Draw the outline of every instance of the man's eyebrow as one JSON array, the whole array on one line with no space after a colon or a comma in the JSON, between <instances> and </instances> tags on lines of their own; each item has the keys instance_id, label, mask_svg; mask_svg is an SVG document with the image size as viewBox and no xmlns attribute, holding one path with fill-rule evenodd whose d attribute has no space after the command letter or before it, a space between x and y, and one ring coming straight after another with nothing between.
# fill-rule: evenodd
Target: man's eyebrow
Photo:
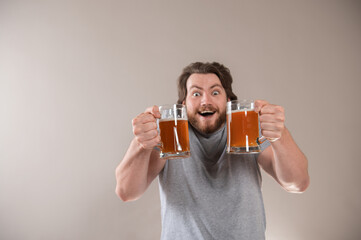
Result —
<instances>
[{"instance_id":1,"label":"man's eyebrow","mask_svg":"<svg viewBox=\"0 0 361 240\"><path fill-rule=\"evenodd\" d=\"M191 85L189 89L190 91L192 88L196 88L202 90L203 90L203 88L199 86L195 85Z\"/></svg>"},{"instance_id":2,"label":"man's eyebrow","mask_svg":"<svg viewBox=\"0 0 361 240\"><path fill-rule=\"evenodd\" d=\"M217 84L212 85L210 88L211 89L217 87L223 88L223 86L222 85L217 83Z\"/></svg>"},{"instance_id":3,"label":"man's eyebrow","mask_svg":"<svg viewBox=\"0 0 361 240\"><path fill-rule=\"evenodd\" d=\"M191 85L189 89L190 90L194 88L201 90L205 90L203 88L197 85ZM213 85L208 89L212 89L216 87L222 88L224 87L220 84L217 83Z\"/></svg>"}]
</instances>

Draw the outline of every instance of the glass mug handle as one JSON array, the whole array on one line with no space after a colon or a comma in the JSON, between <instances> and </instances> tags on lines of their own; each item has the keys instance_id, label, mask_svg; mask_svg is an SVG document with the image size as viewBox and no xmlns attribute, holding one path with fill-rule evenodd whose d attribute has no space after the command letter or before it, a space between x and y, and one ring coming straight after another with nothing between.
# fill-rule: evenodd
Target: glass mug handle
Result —
<instances>
[{"instance_id":1,"label":"glass mug handle","mask_svg":"<svg viewBox=\"0 0 361 240\"><path fill-rule=\"evenodd\" d=\"M268 139L262 135L261 130L259 116L259 112L258 114L258 118L259 132L259 136L261 136L257 138L257 144L260 145L266 141Z\"/></svg>"},{"instance_id":2,"label":"glass mug handle","mask_svg":"<svg viewBox=\"0 0 361 240\"><path fill-rule=\"evenodd\" d=\"M262 136L258 138L257 139L257 144L260 145L266 141L268 139L266 137Z\"/></svg>"},{"instance_id":3,"label":"glass mug handle","mask_svg":"<svg viewBox=\"0 0 361 240\"><path fill-rule=\"evenodd\" d=\"M263 136L259 137L261 138L257 138L257 142L259 145L265 142L265 140L269 140L268 141L273 143L274 142L278 140L280 138L267 138Z\"/></svg>"}]
</instances>

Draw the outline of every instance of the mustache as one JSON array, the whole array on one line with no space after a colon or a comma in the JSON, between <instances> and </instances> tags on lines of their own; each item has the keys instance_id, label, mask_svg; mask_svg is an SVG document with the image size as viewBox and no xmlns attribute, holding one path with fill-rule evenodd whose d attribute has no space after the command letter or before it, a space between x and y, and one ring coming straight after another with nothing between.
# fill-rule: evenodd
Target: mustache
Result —
<instances>
[{"instance_id":1,"label":"mustache","mask_svg":"<svg viewBox=\"0 0 361 240\"><path fill-rule=\"evenodd\" d=\"M198 110L199 112L206 111L218 112L218 108L213 107L215 106L209 105L202 105Z\"/></svg>"}]
</instances>

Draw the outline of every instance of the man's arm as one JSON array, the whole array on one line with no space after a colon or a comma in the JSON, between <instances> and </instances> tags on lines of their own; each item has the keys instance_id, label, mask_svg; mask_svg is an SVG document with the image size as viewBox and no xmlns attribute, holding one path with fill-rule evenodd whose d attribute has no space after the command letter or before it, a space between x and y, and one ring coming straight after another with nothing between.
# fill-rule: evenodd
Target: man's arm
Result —
<instances>
[{"instance_id":1,"label":"man's arm","mask_svg":"<svg viewBox=\"0 0 361 240\"><path fill-rule=\"evenodd\" d=\"M309 185L308 164L307 158L305 156L296 144L287 128L284 125L284 111L282 107L276 105L272 105L265 101L258 100L256 103L256 111L259 111L262 135L270 140L271 140L271 147L266 148L258 157L258 162L263 169L268 173L286 190L290 192L300 193L305 191Z\"/></svg>"},{"instance_id":2,"label":"man's arm","mask_svg":"<svg viewBox=\"0 0 361 240\"><path fill-rule=\"evenodd\" d=\"M115 174L117 183L115 193L124 201L130 201L138 199L143 194L150 184L164 167L166 160L160 159L158 151L154 150L154 148L160 141L160 137L157 130L156 119L160 117L158 107L154 106L154 107L149 108L143 113L134 118L132 122L133 128L134 138L131 142L129 147L123 159L116 169Z\"/></svg>"}]
</instances>

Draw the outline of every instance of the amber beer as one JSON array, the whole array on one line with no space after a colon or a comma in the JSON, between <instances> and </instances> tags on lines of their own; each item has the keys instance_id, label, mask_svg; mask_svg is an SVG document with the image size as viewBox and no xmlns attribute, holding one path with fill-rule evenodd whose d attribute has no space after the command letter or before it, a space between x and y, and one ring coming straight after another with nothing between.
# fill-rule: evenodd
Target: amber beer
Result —
<instances>
[{"instance_id":1,"label":"amber beer","mask_svg":"<svg viewBox=\"0 0 361 240\"><path fill-rule=\"evenodd\" d=\"M183 105L168 105L160 107L161 118L158 123L159 128L159 132L161 139L161 143L160 150L161 148L160 158L186 158L190 156L189 134L188 129L188 123L185 106Z\"/></svg>"},{"instance_id":2,"label":"amber beer","mask_svg":"<svg viewBox=\"0 0 361 240\"><path fill-rule=\"evenodd\" d=\"M159 121L159 127L160 135L162 143L162 148L161 146L162 153L172 154L176 154L182 152L189 152L189 143L188 124L188 120L181 120L177 119L177 125L175 124L175 120L163 120ZM178 137L178 142L177 140Z\"/></svg>"},{"instance_id":3,"label":"amber beer","mask_svg":"<svg viewBox=\"0 0 361 240\"><path fill-rule=\"evenodd\" d=\"M260 140L259 133L259 123L258 114L254 110L254 106L253 102L241 101L233 101L227 103L227 152L236 154L239 153L255 153L260 152L259 141Z\"/></svg>"}]
</instances>

